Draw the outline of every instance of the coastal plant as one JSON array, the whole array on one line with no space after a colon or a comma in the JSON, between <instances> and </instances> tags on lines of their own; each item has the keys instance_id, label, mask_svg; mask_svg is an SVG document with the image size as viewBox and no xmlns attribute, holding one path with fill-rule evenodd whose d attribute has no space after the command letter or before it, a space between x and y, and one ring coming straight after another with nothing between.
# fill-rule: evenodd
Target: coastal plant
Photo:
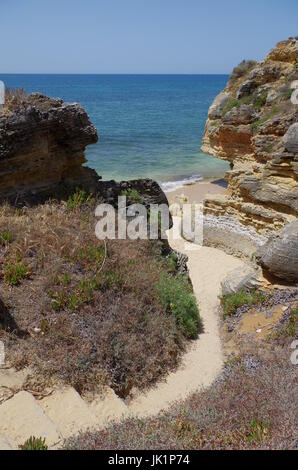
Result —
<instances>
[{"instance_id":1,"label":"coastal plant","mask_svg":"<svg viewBox=\"0 0 298 470\"><path fill-rule=\"evenodd\" d=\"M254 108L260 111L262 107L266 104L267 97L267 93L264 89L254 100L253 102Z\"/></svg>"},{"instance_id":2,"label":"coastal plant","mask_svg":"<svg viewBox=\"0 0 298 470\"><path fill-rule=\"evenodd\" d=\"M251 69L257 65L257 62L253 60L243 60L239 65L234 68L230 77L230 81L231 83L242 77L248 73Z\"/></svg>"},{"instance_id":3,"label":"coastal plant","mask_svg":"<svg viewBox=\"0 0 298 470\"><path fill-rule=\"evenodd\" d=\"M121 191L121 196L125 196L130 201L128 202L137 203L142 203L142 198L138 191L136 189L130 188L129 189Z\"/></svg>"},{"instance_id":4,"label":"coastal plant","mask_svg":"<svg viewBox=\"0 0 298 470\"><path fill-rule=\"evenodd\" d=\"M9 231L1 231L0 234L0 245L5 246L12 242L12 233Z\"/></svg>"},{"instance_id":5,"label":"coastal plant","mask_svg":"<svg viewBox=\"0 0 298 470\"><path fill-rule=\"evenodd\" d=\"M196 338L201 327L201 323L197 304L190 285L187 279L181 275L173 276L169 276L163 275L156 286L157 293L160 297L162 304L175 318L179 327L186 338Z\"/></svg>"},{"instance_id":6,"label":"coastal plant","mask_svg":"<svg viewBox=\"0 0 298 470\"><path fill-rule=\"evenodd\" d=\"M25 441L23 445L20 445L20 449L30 451L35 450L39 451L44 450L48 450L48 446L47 446L45 438L39 437L30 436L30 438Z\"/></svg>"},{"instance_id":7,"label":"coastal plant","mask_svg":"<svg viewBox=\"0 0 298 470\"><path fill-rule=\"evenodd\" d=\"M280 108L275 105L272 105L270 112L261 117L252 123L251 127L252 131L253 131L257 130L259 126L263 124L270 119L272 119L280 110Z\"/></svg>"},{"instance_id":8,"label":"coastal plant","mask_svg":"<svg viewBox=\"0 0 298 470\"><path fill-rule=\"evenodd\" d=\"M26 279L29 275L30 273L27 267L22 263L9 261L6 265L4 271L4 276L7 283L11 286L16 286L20 284L21 280Z\"/></svg>"},{"instance_id":9,"label":"coastal plant","mask_svg":"<svg viewBox=\"0 0 298 470\"><path fill-rule=\"evenodd\" d=\"M236 313L237 309L245 305L251 305L260 303L265 300L265 295L262 293L255 290L248 292L242 290L237 292L228 294L221 297L220 300L223 312L223 319Z\"/></svg>"},{"instance_id":10,"label":"coastal plant","mask_svg":"<svg viewBox=\"0 0 298 470\"><path fill-rule=\"evenodd\" d=\"M5 92L5 98L4 109L9 111L13 111L17 108L22 105L23 102L27 95L26 89L22 88L10 88L6 87Z\"/></svg>"},{"instance_id":11,"label":"coastal plant","mask_svg":"<svg viewBox=\"0 0 298 470\"><path fill-rule=\"evenodd\" d=\"M240 99L232 98L230 99L224 108L222 112L223 117L224 116L235 107L238 109L239 109L241 105L246 104L250 104L252 100L252 97L250 96L245 96Z\"/></svg>"},{"instance_id":12,"label":"coastal plant","mask_svg":"<svg viewBox=\"0 0 298 470\"><path fill-rule=\"evenodd\" d=\"M76 188L74 192L69 197L67 201L67 205L68 209L73 210L83 205L83 204L93 202L94 198L92 194L85 190L80 188Z\"/></svg>"}]
</instances>

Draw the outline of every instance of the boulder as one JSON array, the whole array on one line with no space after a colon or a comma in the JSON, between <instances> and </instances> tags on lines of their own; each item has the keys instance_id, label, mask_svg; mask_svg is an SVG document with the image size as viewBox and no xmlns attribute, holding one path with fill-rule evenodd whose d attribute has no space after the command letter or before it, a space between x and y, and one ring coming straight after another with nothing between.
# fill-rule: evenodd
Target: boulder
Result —
<instances>
[{"instance_id":1,"label":"boulder","mask_svg":"<svg viewBox=\"0 0 298 470\"><path fill-rule=\"evenodd\" d=\"M257 262L267 271L271 274L286 281L294 282L298 282L298 220L296 220L287 225L281 230L271 235L266 244L259 248L257 252Z\"/></svg>"},{"instance_id":2,"label":"boulder","mask_svg":"<svg viewBox=\"0 0 298 470\"><path fill-rule=\"evenodd\" d=\"M244 124L249 124L256 120L258 116L252 105L247 105L243 104L239 108L235 107L230 110L222 119L225 124L239 125Z\"/></svg>"},{"instance_id":3,"label":"boulder","mask_svg":"<svg viewBox=\"0 0 298 470\"><path fill-rule=\"evenodd\" d=\"M298 123L295 123L291 125L286 133L283 138L283 143L287 151L288 151L295 154L298 153Z\"/></svg>"},{"instance_id":4,"label":"boulder","mask_svg":"<svg viewBox=\"0 0 298 470\"><path fill-rule=\"evenodd\" d=\"M230 94L229 93L221 92L215 99L209 110L208 115L209 118L214 120L220 118L223 110L229 100L230 96Z\"/></svg>"},{"instance_id":5,"label":"boulder","mask_svg":"<svg viewBox=\"0 0 298 470\"><path fill-rule=\"evenodd\" d=\"M247 291L255 288L259 287L260 283L260 271L252 268L248 265L239 267L230 272L222 282L221 285L222 291L222 295L225 295L243 290Z\"/></svg>"}]
</instances>

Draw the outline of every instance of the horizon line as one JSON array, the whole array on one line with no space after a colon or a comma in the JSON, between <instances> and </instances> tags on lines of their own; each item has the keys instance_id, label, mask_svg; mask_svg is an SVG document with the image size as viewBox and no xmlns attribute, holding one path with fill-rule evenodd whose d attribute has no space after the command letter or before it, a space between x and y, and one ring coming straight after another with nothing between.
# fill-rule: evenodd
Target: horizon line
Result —
<instances>
[{"instance_id":1,"label":"horizon line","mask_svg":"<svg viewBox=\"0 0 298 470\"><path fill-rule=\"evenodd\" d=\"M86 72L80 73L82 72L0 72L0 76L3 75L102 75L109 76L107 75L130 76L136 76L134 75L146 76L150 75L155 76L167 76L171 75L176 76L174 75L185 76L208 75L230 75L230 73L98 73L94 72L90 73Z\"/></svg>"}]
</instances>

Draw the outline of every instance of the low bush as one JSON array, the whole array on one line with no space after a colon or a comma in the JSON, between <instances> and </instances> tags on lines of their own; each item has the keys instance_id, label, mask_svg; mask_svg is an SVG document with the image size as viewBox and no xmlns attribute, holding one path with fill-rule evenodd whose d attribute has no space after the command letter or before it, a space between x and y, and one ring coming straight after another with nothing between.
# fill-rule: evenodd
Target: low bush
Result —
<instances>
[{"instance_id":1,"label":"low bush","mask_svg":"<svg viewBox=\"0 0 298 470\"><path fill-rule=\"evenodd\" d=\"M84 189L76 188L74 192L69 197L67 201L67 205L68 209L73 210L81 206L86 203L92 203L94 199L93 195Z\"/></svg>"},{"instance_id":2,"label":"low bush","mask_svg":"<svg viewBox=\"0 0 298 470\"><path fill-rule=\"evenodd\" d=\"M43 387L58 380L73 386L81 393L99 391L101 386L110 385L120 396L126 396L132 387L146 388L178 365L188 337L196 334L198 318L195 301L191 296L191 286L176 276L175 255L163 256L164 244L158 240L154 242L143 240L109 240L106 244L95 236L94 229L96 221L94 215L95 201L85 203L88 197L72 197L71 210L63 203L53 201L37 206L16 211L14 207L0 206L0 229L2 233L9 227L14 236L11 242L2 253L2 276L6 282L0 283L0 297L10 308L19 330L29 333L21 340L7 331L0 330L0 340L5 340L7 359L18 368L29 366L34 372L36 383L30 384L31 389ZM169 276L179 290L171 306L169 285L165 286L164 303L156 289L159 280ZM11 285L12 289L7 289L7 282ZM35 326L42 331L36 332ZM27 282L21 282L26 276Z\"/></svg>"},{"instance_id":3,"label":"low bush","mask_svg":"<svg viewBox=\"0 0 298 470\"><path fill-rule=\"evenodd\" d=\"M261 293L253 290L249 292L242 290L235 293L231 293L224 296L220 299L223 312L223 319L234 314L237 310L239 308L245 305L250 305L260 303L265 300L265 296Z\"/></svg>"},{"instance_id":4,"label":"low bush","mask_svg":"<svg viewBox=\"0 0 298 470\"><path fill-rule=\"evenodd\" d=\"M163 307L167 309L176 319L178 325L184 335L189 338L196 338L198 334L201 324L196 300L192 292L192 289L188 281L182 276L170 276L164 275L156 285L156 289L160 297Z\"/></svg>"},{"instance_id":5,"label":"low bush","mask_svg":"<svg viewBox=\"0 0 298 470\"><path fill-rule=\"evenodd\" d=\"M123 196L127 197L128 201L128 202L135 203L142 203L142 198L141 196L136 189L130 189L132 188L125 190L121 191L121 196Z\"/></svg>"},{"instance_id":6,"label":"low bush","mask_svg":"<svg viewBox=\"0 0 298 470\"><path fill-rule=\"evenodd\" d=\"M9 231L3 231L1 232L0 233L0 245L5 246L12 242L12 233Z\"/></svg>"},{"instance_id":7,"label":"low bush","mask_svg":"<svg viewBox=\"0 0 298 470\"><path fill-rule=\"evenodd\" d=\"M40 438L42 437L37 438L33 436L31 436L28 440L27 439L23 445L20 445L20 449L30 451L35 450L39 451L44 450L48 450L48 447L46 443L45 438Z\"/></svg>"},{"instance_id":8,"label":"low bush","mask_svg":"<svg viewBox=\"0 0 298 470\"><path fill-rule=\"evenodd\" d=\"M21 280L26 279L29 275L30 274L28 268L22 263L15 261L16 262L9 261L5 266L4 272L4 276L7 283L11 286L16 286L20 284Z\"/></svg>"},{"instance_id":9,"label":"low bush","mask_svg":"<svg viewBox=\"0 0 298 470\"><path fill-rule=\"evenodd\" d=\"M245 76L249 71L257 65L257 62L253 60L243 60L239 65L234 68L230 77L230 81L233 82L237 80L241 77Z\"/></svg>"}]
</instances>

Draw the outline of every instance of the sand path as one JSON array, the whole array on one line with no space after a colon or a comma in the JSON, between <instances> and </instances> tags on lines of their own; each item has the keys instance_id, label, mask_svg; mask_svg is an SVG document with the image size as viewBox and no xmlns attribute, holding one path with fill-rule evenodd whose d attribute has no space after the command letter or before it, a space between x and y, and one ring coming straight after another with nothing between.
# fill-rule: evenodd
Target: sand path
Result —
<instances>
[{"instance_id":1,"label":"sand path","mask_svg":"<svg viewBox=\"0 0 298 470\"><path fill-rule=\"evenodd\" d=\"M169 240L173 249L184 253L189 257L188 266L190 275L204 325L204 332L193 343L183 358L181 366L174 372L169 374L165 381L159 383L147 392L133 399L129 406L130 413L139 416L148 416L156 414L170 406L176 400L183 399L200 388L209 386L223 367L223 357L219 332L217 308L219 301L218 297L221 292L220 283L230 271L243 264L241 260L214 248L204 247L199 247L181 240L177 241Z\"/></svg>"}]
</instances>

